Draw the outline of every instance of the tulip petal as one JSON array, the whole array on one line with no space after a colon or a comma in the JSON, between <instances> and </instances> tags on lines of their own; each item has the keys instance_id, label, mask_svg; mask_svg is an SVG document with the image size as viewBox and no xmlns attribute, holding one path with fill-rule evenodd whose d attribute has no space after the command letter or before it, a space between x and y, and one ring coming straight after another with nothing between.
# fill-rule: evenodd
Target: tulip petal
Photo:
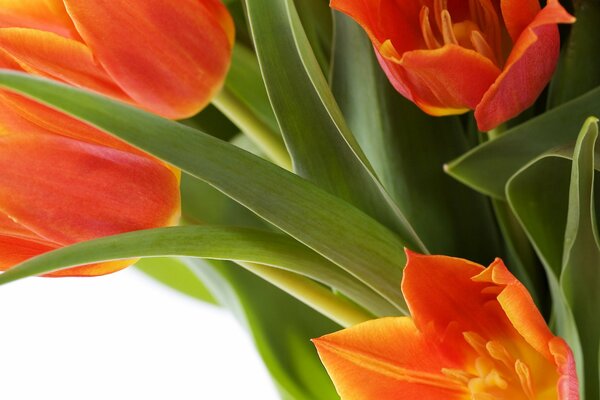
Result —
<instances>
[{"instance_id":1,"label":"tulip petal","mask_svg":"<svg viewBox=\"0 0 600 400\"><path fill-rule=\"evenodd\" d=\"M64 37L75 39L79 39L79 35L66 11L62 0L0 0L0 28L11 27L15 27L28 28L55 33Z\"/></svg>"},{"instance_id":2,"label":"tulip petal","mask_svg":"<svg viewBox=\"0 0 600 400\"><path fill-rule=\"evenodd\" d=\"M419 15L421 8L420 2L412 0L365 0L361 1L351 0L330 0L331 7L346 14L351 17L362 26L369 36L375 47L379 48L388 39L399 53L424 47L425 45L419 22Z\"/></svg>"},{"instance_id":3,"label":"tulip petal","mask_svg":"<svg viewBox=\"0 0 600 400\"><path fill-rule=\"evenodd\" d=\"M464 399L466 394L464 386L442 373L443 368L453 369L463 367L452 360L444 358L437 348L425 339L418 330L411 319L406 317L397 317L374 320L313 340L321 358L341 397L345 400L404 400L411 400L419 398L431 400L441 400Z\"/></svg>"},{"instance_id":4,"label":"tulip petal","mask_svg":"<svg viewBox=\"0 0 600 400\"><path fill-rule=\"evenodd\" d=\"M168 0L64 0L66 7L83 39L101 64L118 85L143 108L169 118L183 118L194 114L201 109L220 88L229 64L231 49L231 24L222 25L227 18L224 10L215 15L214 10L219 6L212 0L206 5L204 0L179 0L176 7Z\"/></svg>"},{"instance_id":5,"label":"tulip petal","mask_svg":"<svg viewBox=\"0 0 600 400\"><path fill-rule=\"evenodd\" d=\"M566 342L561 337L554 337L549 344L549 348L557 366L557 371L560 377L557 385L560 400L579 400L579 386L574 355Z\"/></svg>"},{"instance_id":6,"label":"tulip petal","mask_svg":"<svg viewBox=\"0 0 600 400\"><path fill-rule=\"evenodd\" d=\"M91 126L72 117L39 103L22 96L5 91L0 91L0 135L13 133L51 133L91 143L99 144L150 158L151 156Z\"/></svg>"},{"instance_id":7,"label":"tulip petal","mask_svg":"<svg viewBox=\"0 0 600 400\"><path fill-rule=\"evenodd\" d=\"M488 88L500 74L500 70L488 59L474 51L454 45L448 45L435 50L418 50L405 53L397 65L403 69L407 84L412 90L414 102L426 112L432 115L447 115L463 113L477 105Z\"/></svg>"},{"instance_id":8,"label":"tulip petal","mask_svg":"<svg viewBox=\"0 0 600 400\"><path fill-rule=\"evenodd\" d=\"M474 282L484 282L499 286L499 292L497 299L511 323L521 336L539 353L543 355L549 360L555 359L551 354L548 345L549 341L554 337L540 313L527 289L512 275L500 259L496 259L487 269L472 278Z\"/></svg>"},{"instance_id":9,"label":"tulip petal","mask_svg":"<svg viewBox=\"0 0 600 400\"><path fill-rule=\"evenodd\" d=\"M59 247L55 246L50 246L20 238L0 235L0 271L4 271L13 266L28 259L55 249Z\"/></svg>"},{"instance_id":10,"label":"tulip petal","mask_svg":"<svg viewBox=\"0 0 600 400\"><path fill-rule=\"evenodd\" d=\"M534 19L540 11L541 7L538 0L501 0L501 9L504 22L509 34L514 42L516 42L521 34Z\"/></svg>"},{"instance_id":11,"label":"tulip petal","mask_svg":"<svg viewBox=\"0 0 600 400\"><path fill-rule=\"evenodd\" d=\"M556 0L550 0L545 8L538 14L533 22L524 30L515 44L507 61L502 73L485 94L475 109L475 115L480 131L488 131L518 114L533 104L551 78L557 64L559 53L560 41L556 23L574 23L574 18L565 11Z\"/></svg>"},{"instance_id":12,"label":"tulip petal","mask_svg":"<svg viewBox=\"0 0 600 400\"><path fill-rule=\"evenodd\" d=\"M485 282L474 282L472 278L478 275L484 270L483 266L462 259L444 256L427 256L414 253L407 250L407 263L404 273L402 284L402 290L416 325L420 330L425 332L432 331L432 335L440 337L451 335L462 335L462 332L476 332L485 337L491 338L499 336L513 336L514 331L509 320L497 302L491 301L497 293L490 293L485 290L491 285ZM458 343L455 338L450 337L448 341Z\"/></svg>"},{"instance_id":13,"label":"tulip petal","mask_svg":"<svg viewBox=\"0 0 600 400\"><path fill-rule=\"evenodd\" d=\"M3 172L0 176L0 208L3 213L44 239L63 245L119 233L169 225L179 210L178 178L164 165L147 158L105 147L53 135L16 134L0 136L0 168Z\"/></svg>"},{"instance_id":14,"label":"tulip petal","mask_svg":"<svg viewBox=\"0 0 600 400\"><path fill-rule=\"evenodd\" d=\"M94 56L86 46L80 42L60 36L54 33L22 28L0 28L0 48L17 62L23 70L34 74L64 82L75 86L93 90L124 101L131 101L125 93L118 87L114 83L94 58Z\"/></svg>"}]
</instances>

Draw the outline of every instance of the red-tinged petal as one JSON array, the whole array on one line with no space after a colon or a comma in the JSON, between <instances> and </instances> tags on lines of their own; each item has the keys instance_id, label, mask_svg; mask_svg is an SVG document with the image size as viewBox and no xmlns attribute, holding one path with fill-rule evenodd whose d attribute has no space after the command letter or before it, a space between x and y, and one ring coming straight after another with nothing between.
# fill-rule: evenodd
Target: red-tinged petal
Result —
<instances>
[{"instance_id":1,"label":"red-tinged petal","mask_svg":"<svg viewBox=\"0 0 600 400\"><path fill-rule=\"evenodd\" d=\"M17 134L0 137L0 168L3 172L0 176L0 208L3 213L43 238L64 245L76 242L119 233L169 225L178 214L179 200L178 179L169 169L154 160L109 148L53 135L41 135Z\"/></svg>"},{"instance_id":2,"label":"red-tinged petal","mask_svg":"<svg viewBox=\"0 0 600 400\"><path fill-rule=\"evenodd\" d=\"M486 91L499 75L500 71L490 60L471 50L454 45L447 45L435 50L418 50L405 53L399 62L399 67L403 68L406 86L409 87L414 97L413 101L422 109L432 115L446 115L463 113L477 105Z\"/></svg>"},{"instance_id":3,"label":"red-tinged petal","mask_svg":"<svg viewBox=\"0 0 600 400\"><path fill-rule=\"evenodd\" d=\"M59 246L52 246L20 238L0 235L0 271L4 271L15 265L28 259L55 249Z\"/></svg>"},{"instance_id":4,"label":"red-tinged petal","mask_svg":"<svg viewBox=\"0 0 600 400\"><path fill-rule=\"evenodd\" d=\"M556 0L550 0L545 8L537 15L535 19L523 32L515 44L501 74L486 93L475 110L475 115L480 131L488 131L520 113L533 104L550 79L555 69L559 54L560 41L556 23L571 23L575 21Z\"/></svg>"},{"instance_id":5,"label":"red-tinged petal","mask_svg":"<svg viewBox=\"0 0 600 400\"><path fill-rule=\"evenodd\" d=\"M151 157L122 141L115 138L70 116L22 96L5 91L0 91L0 134L35 133L50 133L92 143L103 145L143 156Z\"/></svg>"},{"instance_id":6,"label":"red-tinged petal","mask_svg":"<svg viewBox=\"0 0 600 400\"><path fill-rule=\"evenodd\" d=\"M464 399L467 394L464 387L442 373L443 368L453 369L464 367L452 360L444 358L437 348L425 339L415 326L412 320L406 317L376 319L314 340L321 359L343 400L411 400L416 399L441 400Z\"/></svg>"},{"instance_id":7,"label":"red-tinged petal","mask_svg":"<svg viewBox=\"0 0 600 400\"><path fill-rule=\"evenodd\" d=\"M97 62L89 48L80 42L60 36L54 33L22 28L0 28L0 49L10 56L25 71L48 78L58 80L75 86L93 90L123 101L131 101L127 95L116 85Z\"/></svg>"},{"instance_id":8,"label":"red-tinged petal","mask_svg":"<svg viewBox=\"0 0 600 400\"><path fill-rule=\"evenodd\" d=\"M553 357L547 345L554 337L533 301L527 289L513 276L500 259L496 259L487 269L472 278L474 282L486 282L499 287L499 292L497 300L506 314L511 323L516 330L536 351L548 359L553 361Z\"/></svg>"},{"instance_id":9,"label":"red-tinged petal","mask_svg":"<svg viewBox=\"0 0 600 400\"><path fill-rule=\"evenodd\" d=\"M485 290L490 286L484 282L476 282L471 279L485 270L483 266L462 259L444 256L426 256L407 251L408 259L402 282L402 291L416 325L420 330L442 338L450 335L448 340L452 341L463 332L476 332L484 337L491 338L503 335L509 337L514 331L504 312L496 301L491 301L497 293L490 293Z\"/></svg>"},{"instance_id":10,"label":"red-tinged petal","mask_svg":"<svg viewBox=\"0 0 600 400\"><path fill-rule=\"evenodd\" d=\"M351 0L331 0L330 5L331 7L348 15L361 25L368 34L376 49L380 47L385 41L390 40L399 53L424 47L425 45L419 22L419 15L421 8L421 3L413 0L365 0L361 1Z\"/></svg>"},{"instance_id":11,"label":"red-tinged petal","mask_svg":"<svg viewBox=\"0 0 600 400\"><path fill-rule=\"evenodd\" d=\"M567 343L562 338L556 337L549 342L549 349L555 360L557 367L557 371L559 375L559 380L557 385L558 397L559 400L579 400L579 385L574 357L572 352Z\"/></svg>"},{"instance_id":12,"label":"red-tinged petal","mask_svg":"<svg viewBox=\"0 0 600 400\"><path fill-rule=\"evenodd\" d=\"M501 6L502 14L506 28L513 41L516 42L520 35L535 18L541 9L541 7L538 0L501 0Z\"/></svg>"},{"instance_id":13,"label":"red-tinged petal","mask_svg":"<svg viewBox=\"0 0 600 400\"><path fill-rule=\"evenodd\" d=\"M52 32L67 38L79 39L79 35L66 11L62 0L0 0L0 28L12 27L30 28L48 32Z\"/></svg>"},{"instance_id":14,"label":"red-tinged petal","mask_svg":"<svg viewBox=\"0 0 600 400\"><path fill-rule=\"evenodd\" d=\"M65 0L66 7L82 37L100 63L119 86L142 107L169 118L183 118L194 114L207 104L213 95L220 89L229 65L231 50L231 24L222 25L226 14L222 10L215 15L216 3L212 0L208 3L203 0L178 0L176 7L168 0Z\"/></svg>"}]
</instances>

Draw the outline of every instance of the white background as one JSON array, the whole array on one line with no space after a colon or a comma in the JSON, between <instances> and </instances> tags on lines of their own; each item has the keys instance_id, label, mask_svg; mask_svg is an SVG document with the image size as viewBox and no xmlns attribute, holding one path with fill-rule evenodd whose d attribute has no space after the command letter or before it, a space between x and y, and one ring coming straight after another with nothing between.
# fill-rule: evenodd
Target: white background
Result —
<instances>
[{"instance_id":1,"label":"white background","mask_svg":"<svg viewBox=\"0 0 600 400\"><path fill-rule=\"evenodd\" d=\"M0 287L0 399L13 400L209 400L249 399L276 400L278 396L247 334L229 313L178 294L161 286L134 269L130 268L115 274L94 278L31 278Z\"/></svg>"}]
</instances>

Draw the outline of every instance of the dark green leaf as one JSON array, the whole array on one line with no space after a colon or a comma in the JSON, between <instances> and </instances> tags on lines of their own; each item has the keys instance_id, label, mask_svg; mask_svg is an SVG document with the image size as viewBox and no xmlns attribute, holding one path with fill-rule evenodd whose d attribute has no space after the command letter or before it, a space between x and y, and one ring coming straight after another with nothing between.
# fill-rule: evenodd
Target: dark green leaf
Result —
<instances>
[{"instance_id":1,"label":"dark green leaf","mask_svg":"<svg viewBox=\"0 0 600 400\"><path fill-rule=\"evenodd\" d=\"M400 234L405 243L414 249L424 251L423 246L410 225L376 178L365 156L347 126L315 57L301 24L292 0L273 1L269 0L246 0L251 28L261 68L273 107L293 160L294 170L300 175L309 179L333 194L350 202Z\"/></svg>"},{"instance_id":2,"label":"dark green leaf","mask_svg":"<svg viewBox=\"0 0 600 400\"><path fill-rule=\"evenodd\" d=\"M588 116L600 113L600 87L541 115L508 131L501 136L481 145L448 164L447 169L448 173L460 181L483 193L499 199L505 199L504 189L507 182L519 169L538 156L555 147L575 142L580 128Z\"/></svg>"}]
</instances>

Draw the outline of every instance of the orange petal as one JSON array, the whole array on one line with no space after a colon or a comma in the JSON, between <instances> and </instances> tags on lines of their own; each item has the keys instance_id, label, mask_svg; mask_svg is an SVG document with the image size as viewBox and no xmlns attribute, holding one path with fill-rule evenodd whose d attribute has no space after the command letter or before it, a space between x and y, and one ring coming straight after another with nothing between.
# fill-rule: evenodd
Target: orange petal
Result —
<instances>
[{"instance_id":1,"label":"orange petal","mask_svg":"<svg viewBox=\"0 0 600 400\"><path fill-rule=\"evenodd\" d=\"M500 259L496 259L489 267L479 274L471 279L476 282L484 282L499 286L499 292L497 299L509 320L518 333L539 353L543 355L549 360L555 360L547 346L554 337L533 301L527 289L513 276Z\"/></svg>"},{"instance_id":2,"label":"orange petal","mask_svg":"<svg viewBox=\"0 0 600 400\"><path fill-rule=\"evenodd\" d=\"M124 260L93 264L66 269L43 275L45 277L89 277L105 275L119 271L135 263L139 259L135 259L131 260Z\"/></svg>"},{"instance_id":3,"label":"orange petal","mask_svg":"<svg viewBox=\"0 0 600 400\"><path fill-rule=\"evenodd\" d=\"M443 357L432 344L425 340L409 317L397 317L374 320L313 340L321 358L341 397L345 400L411 400L416 399L441 400L464 399L466 395L464 386L441 373L444 368L457 369L463 366Z\"/></svg>"},{"instance_id":4,"label":"orange petal","mask_svg":"<svg viewBox=\"0 0 600 400\"><path fill-rule=\"evenodd\" d=\"M116 85L97 62L88 47L78 41L62 37L54 33L22 28L0 28L0 49L16 61L23 70L41 76L58 80L76 86L93 90L124 101L130 100L126 94Z\"/></svg>"},{"instance_id":5,"label":"orange petal","mask_svg":"<svg viewBox=\"0 0 600 400\"><path fill-rule=\"evenodd\" d=\"M75 39L79 39L79 35L66 11L62 0L0 0L0 28L13 27L30 28L55 33L64 37Z\"/></svg>"},{"instance_id":6,"label":"orange petal","mask_svg":"<svg viewBox=\"0 0 600 400\"><path fill-rule=\"evenodd\" d=\"M557 64L559 53L560 41L556 23L574 23L574 18L565 11L556 0L550 0L545 8L538 14L533 22L524 30L515 44L501 74L484 96L475 110L475 115L480 131L488 131L520 113L533 104L551 78Z\"/></svg>"},{"instance_id":7,"label":"orange petal","mask_svg":"<svg viewBox=\"0 0 600 400\"><path fill-rule=\"evenodd\" d=\"M490 60L471 50L454 45L447 45L435 50L418 50L405 53L399 62L398 66L403 69L406 77L406 86L410 88L416 104L427 113L434 115L446 115L463 113L477 105L486 91L499 75L500 71Z\"/></svg>"},{"instance_id":8,"label":"orange petal","mask_svg":"<svg viewBox=\"0 0 600 400\"><path fill-rule=\"evenodd\" d=\"M554 357L559 377L558 388L559 400L579 400L579 385L574 357L572 352L567 343L562 338L556 337L550 341L549 346L550 352Z\"/></svg>"},{"instance_id":9,"label":"orange petal","mask_svg":"<svg viewBox=\"0 0 600 400\"><path fill-rule=\"evenodd\" d=\"M106 146L151 158L148 154L142 152L124 142L113 137L72 117L22 96L5 91L0 91L0 135L14 133L51 133L97 144L101 144Z\"/></svg>"},{"instance_id":10,"label":"orange petal","mask_svg":"<svg viewBox=\"0 0 600 400\"><path fill-rule=\"evenodd\" d=\"M509 34L514 42L516 42L521 34L534 19L541 9L540 5L538 0L501 0L501 9L504 22Z\"/></svg>"},{"instance_id":11,"label":"orange petal","mask_svg":"<svg viewBox=\"0 0 600 400\"><path fill-rule=\"evenodd\" d=\"M0 271L4 271L13 266L28 259L55 249L59 247L56 246L50 246L20 238L8 236L2 236L0 233Z\"/></svg>"},{"instance_id":12,"label":"orange petal","mask_svg":"<svg viewBox=\"0 0 600 400\"><path fill-rule=\"evenodd\" d=\"M425 43L421 31L419 16L421 8L421 3L413 0L366 0L362 1L350 0L331 0L330 5L331 7L348 15L361 25L369 36L375 47L379 48L386 40L390 40L399 53L424 47Z\"/></svg>"},{"instance_id":13,"label":"orange petal","mask_svg":"<svg viewBox=\"0 0 600 400\"><path fill-rule=\"evenodd\" d=\"M433 336L444 337L450 335L458 335L462 336L462 332L469 331L477 332L484 337L491 338L502 336L510 336L514 331L510 322L501 308L495 298L496 293L489 293L485 291L490 285L484 282L474 282L471 277L477 276L484 270L482 266L463 259L444 256L426 256L407 251L408 260L404 273L402 284L402 291L417 327L424 332L431 332ZM451 337L450 341L456 340Z\"/></svg>"},{"instance_id":14,"label":"orange petal","mask_svg":"<svg viewBox=\"0 0 600 400\"><path fill-rule=\"evenodd\" d=\"M0 168L3 172L0 176L0 209L4 214L46 240L64 245L76 242L119 233L169 225L177 215L179 208L178 179L168 168L153 160L117 150L53 135L32 134L17 134L0 136Z\"/></svg>"},{"instance_id":15,"label":"orange petal","mask_svg":"<svg viewBox=\"0 0 600 400\"><path fill-rule=\"evenodd\" d=\"M66 7L82 37L100 63L120 87L142 107L169 118L183 118L194 114L207 104L211 98L221 87L228 67L231 51L231 33L232 25L222 5L217 5L214 0L179 0L175 8L170 0L64 0Z\"/></svg>"}]
</instances>

